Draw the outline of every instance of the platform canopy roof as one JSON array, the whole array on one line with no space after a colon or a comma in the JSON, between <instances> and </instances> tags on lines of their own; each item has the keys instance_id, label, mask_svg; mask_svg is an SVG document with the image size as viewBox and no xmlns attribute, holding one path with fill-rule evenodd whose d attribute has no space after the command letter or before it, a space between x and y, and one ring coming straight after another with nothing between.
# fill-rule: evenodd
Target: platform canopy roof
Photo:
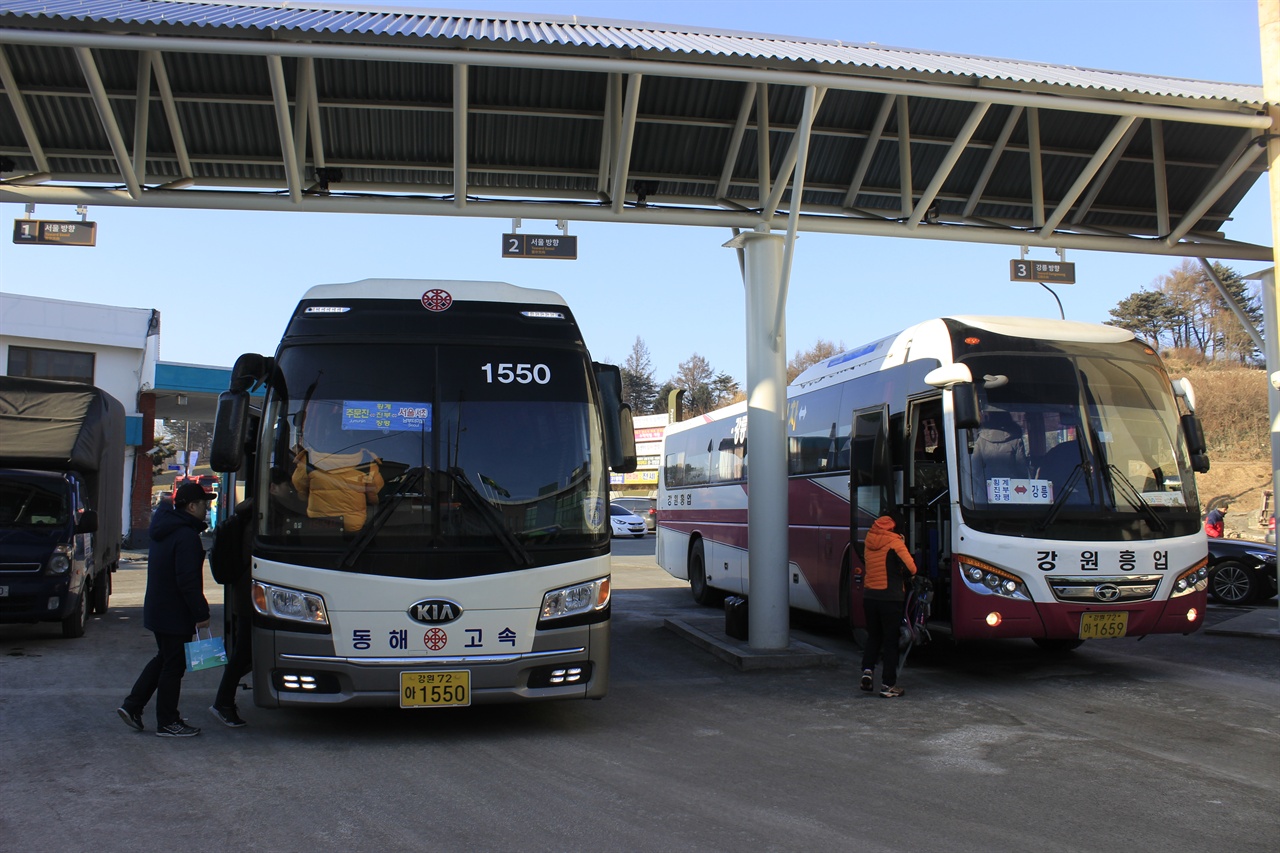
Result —
<instances>
[{"instance_id":1,"label":"platform canopy roof","mask_svg":"<svg viewBox=\"0 0 1280 853\"><path fill-rule=\"evenodd\" d=\"M746 229L786 226L815 231L1271 261L1271 249L1229 240L1231 212L1265 169L1264 139L1270 128L1261 87L1189 80L811 39L571 17L288 3L167 2L154 0L0 0L0 201L162 207L454 215L701 225Z\"/></svg>"}]
</instances>

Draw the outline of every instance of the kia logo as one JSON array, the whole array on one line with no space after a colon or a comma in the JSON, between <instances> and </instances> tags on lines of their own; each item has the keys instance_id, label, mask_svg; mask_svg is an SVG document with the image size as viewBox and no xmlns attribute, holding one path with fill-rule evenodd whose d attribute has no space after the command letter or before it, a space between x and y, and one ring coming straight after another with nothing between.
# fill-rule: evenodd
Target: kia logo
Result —
<instances>
[{"instance_id":1,"label":"kia logo","mask_svg":"<svg viewBox=\"0 0 1280 853\"><path fill-rule=\"evenodd\" d=\"M1094 590L1095 597L1100 601L1105 602L1111 602L1115 601L1120 597L1121 591L1116 585L1108 583L1096 586Z\"/></svg>"},{"instance_id":2,"label":"kia logo","mask_svg":"<svg viewBox=\"0 0 1280 853\"><path fill-rule=\"evenodd\" d=\"M462 615L463 609L456 602L439 599L417 601L407 609L408 615L417 622L430 625L446 624L456 620Z\"/></svg>"}]
</instances>

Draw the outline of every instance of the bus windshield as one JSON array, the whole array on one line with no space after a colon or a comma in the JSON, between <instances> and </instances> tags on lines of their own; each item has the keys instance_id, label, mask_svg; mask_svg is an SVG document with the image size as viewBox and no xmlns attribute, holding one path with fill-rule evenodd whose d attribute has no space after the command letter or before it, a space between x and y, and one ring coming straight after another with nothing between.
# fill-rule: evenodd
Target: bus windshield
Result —
<instances>
[{"instance_id":1,"label":"bus windshield","mask_svg":"<svg viewBox=\"0 0 1280 853\"><path fill-rule=\"evenodd\" d=\"M607 483L604 469L590 461L601 458L600 416L593 399L586 358L575 350L518 346L369 345L301 345L282 350L265 407L263 458L271 460L259 493L266 507L259 532L263 542L326 550L342 556L340 568L353 568L364 555L433 549L498 552L506 568L533 565L531 554L541 548L607 544L609 527L604 508Z\"/></svg>"},{"instance_id":2,"label":"bus windshield","mask_svg":"<svg viewBox=\"0 0 1280 853\"><path fill-rule=\"evenodd\" d=\"M1000 533L1048 538L1150 538L1191 533L1197 528L1199 510L1177 410L1168 379L1158 363L1127 357L1127 352L1098 354L1088 354L986 353L965 358L979 390L983 426L960 431L958 437L961 502L967 520L977 528Z\"/></svg>"}]
</instances>

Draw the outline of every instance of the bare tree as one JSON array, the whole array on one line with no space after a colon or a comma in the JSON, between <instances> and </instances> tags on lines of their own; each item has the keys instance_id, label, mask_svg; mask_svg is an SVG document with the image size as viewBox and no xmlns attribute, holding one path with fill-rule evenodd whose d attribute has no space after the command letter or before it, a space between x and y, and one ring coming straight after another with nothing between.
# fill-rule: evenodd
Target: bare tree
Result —
<instances>
[{"instance_id":1,"label":"bare tree","mask_svg":"<svg viewBox=\"0 0 1280 853\"><path fill-rule=\"evenodd\" d=\"M630 352L621 369L623 386L623 401L630 405L633 413L640 415L652 413L658 411L657 406L658 387L654 379L654 373L648 348L638 335Z\"/></svg>"},{"instance_id":2,"label":"bare tree","mask_svg":"<svg viewBox=\"0 0 1280 853\"><path fill-rule=\"evenodd\" d=\"M797 350L794 356L787 364L787 384L793 382L797 376L810 366L816 364L844 351L845 347L843 342L836 344L820 338L808 351Z\"/></svg>"}]
</instances>

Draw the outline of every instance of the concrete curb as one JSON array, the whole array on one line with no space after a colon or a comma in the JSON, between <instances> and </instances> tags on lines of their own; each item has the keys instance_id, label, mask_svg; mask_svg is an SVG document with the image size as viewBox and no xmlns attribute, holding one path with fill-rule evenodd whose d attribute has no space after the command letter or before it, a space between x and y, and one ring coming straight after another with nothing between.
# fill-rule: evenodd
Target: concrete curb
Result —
<instances>
[{"instance_id":1,"label":"concrete curb","mask_svg":"<svg viewBox=\"0 0 1280 853\"><path fill-rule=\"evenodd\" d=\"M836 655L809 644L792 639L787 649L762 651L751 649L748 643L730 638L719 629L697 627L681 619L668 618L664 620L664 627L743 671L769 669L792 669L819 666L835 666L839 663Z\"/></svg>"}]
</instances>

